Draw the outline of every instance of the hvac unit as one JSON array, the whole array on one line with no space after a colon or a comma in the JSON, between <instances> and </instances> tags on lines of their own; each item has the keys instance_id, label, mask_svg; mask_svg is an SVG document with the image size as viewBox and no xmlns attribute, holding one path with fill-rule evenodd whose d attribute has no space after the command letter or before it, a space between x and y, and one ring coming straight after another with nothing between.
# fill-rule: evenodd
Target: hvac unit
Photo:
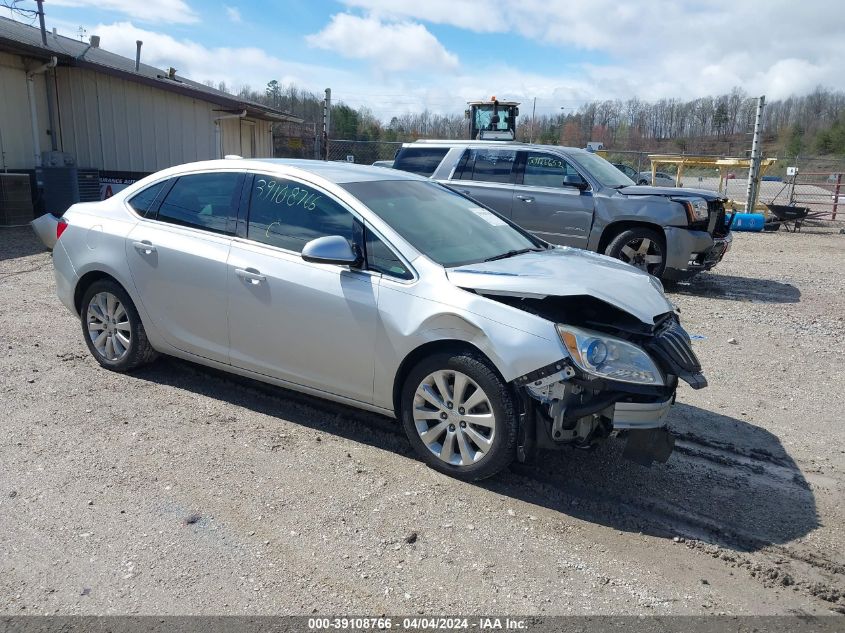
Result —
<instances>
[{"instance_id":1,"label":"hvac unit","mask_svg":"<svg viewBox=\"0 0 845 633\"><path fill-rule=\"evenodd\" d=\"M75 167L75 160L72 154L58 151L46 151L42 153L42 167Z\"/></svg>"},{"instance_id":2,"label":"hvac unit","mask_svg":"<svg viewBox=\"0 0 845 633\"><path fill-rule=\"evenodd\" d=\"M26 174L0 173L0 225L7 226L26 224L33 219L33 205L31 195L30 175Z\"/></svg>"},{"instance_id":3,"label":"hvac unit","mask_svg":"<svg viewBox=\"0 0 845 633\"><path fill-rule=\"evenodd\" d=\"M73 203L99 201L99 172L95 170L80 169L73 167L42 167L39 171L40 180L43 190L44 210L59 216L65 212Z\"/></svg>"}]
</instances>

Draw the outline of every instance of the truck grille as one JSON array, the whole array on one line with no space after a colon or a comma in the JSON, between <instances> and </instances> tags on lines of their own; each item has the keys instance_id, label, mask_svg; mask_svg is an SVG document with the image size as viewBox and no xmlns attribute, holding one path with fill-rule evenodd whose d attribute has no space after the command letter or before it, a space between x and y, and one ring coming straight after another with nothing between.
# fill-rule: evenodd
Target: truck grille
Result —
<instances>
[{"instance_id":1,"label":"truck grille","mask_svg":"<svg viewBox=\"0 0 845 633\"><path fill-rule=\"evenodd\" d=\"M711 225L713 229L708 231L715 237L723 237L727 235L729 230L725 225L725 215L724 202L721 200L708 201L709 220L710 218L711 222L715 215L715 222L708 227L709 230Z\"/></svg>"}]
</instances>

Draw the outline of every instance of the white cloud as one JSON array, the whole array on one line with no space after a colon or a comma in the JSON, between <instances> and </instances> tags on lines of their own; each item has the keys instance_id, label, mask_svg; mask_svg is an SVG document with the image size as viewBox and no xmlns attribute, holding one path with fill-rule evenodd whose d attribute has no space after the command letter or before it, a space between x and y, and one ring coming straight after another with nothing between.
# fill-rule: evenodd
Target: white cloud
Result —
<instances>
[{"instance_id":1,"label":"white cloud","mask_svg":"<svg viewBox=\"0 0 845 633\"><path fill-rule=\"evenodd\" d=\"M111 11L124 14L131 18L146 22L182 23L182 24L199 22L199 17L184 0L50 0L48 5L79 8L87 7L107 11Z\"/></svg>"},{"instance_id":2,"label":"white cloud","mask_svg":"<svg viewBox=\"0 0 845 633\"><path fill-rule=\"evenodd\" d=\"M696 10L688 10L685 19L671 5L655 18L654 2L636 6L640 16L614 12L603 4L611 19L595 19L596 29L578 26L593 14L576 2L552 19L539 1L523 0L519 3L454 2L454 12L442 0L430 0L417 6L405 0L391 0L376 8L380 0L345 0L372 12L364 18L341 13L308 42L366 62L372 68L347 71L324 65L293 62L258 47L208 47L196 41L141 28L128 21L97 25L85 24L89 34L100 34L102 47L133 59L136 39L144 40L142 61L164 68L175 66L181 75L199 81L223 81L234 90L245 84L260 90L272 78L319 94L330 86L335 99L356 107L367 106L382 120L425 108L438 113L462 112L467 100L496 96L523 102L523 114L528 114L535 96L538 114L559 113L561 106L575 108L586 100L640 98L648 101L665 97L687 98L724 93L739 84L751 95L765 94L769 100L810 92L819 84L835 89L845 89L845 75L840 70L845 54L845 39L836 35L836 20L821 18L815 0L804 0L806 6L792 15L786 26L772 25L771 10L740 2L721 12L721 0L697 0ZM601 52L592 64L566 65L566 52L560 52L561 63L556 70L534 70L530 62L506 64L477 52L458 60L424 26L413 23L414 18L475 24L474 29L506 29L513 34L535 30L539 39L559 38L559 46L575 46L573 37ZM78 22L67 22L61 29L75 37ZM568 20L580 34L569 33L560 25ZM532 10L549 19L547 24L533 16ZM555 57L555 48L543 48L545 54Z\"/></svg>"},{"instance_id":3,"label":"white cloud","mask_svg":"<svg viewBox=\"0 0 845 633\"><path fill-rule=\"evenodd\" d=\"M687 98L728 91L737 84L752 94L766 93L772 99L812 90L819 82L837 89L845 89L845 76L841 71L841 60L845 58L845 39L829 0L802 0L799 8L786 0L643 0L632 4L615 0L522 0L513 3L496 0L342 0L347 6L365 11L369 15L388 20L413 20L448 25L476 32L512 33L548 45L595 52L608 61L583 67L578 79L597 82L602 98L637 96L643 98L676 97Z\"/></svg>"},{"instance_id":4,"label":"white cloud","mask_svg":"<svg viewBox=\"0 0 845 633\"><path fill-rule=\"evenodd\" d=\"M357 83L347 73L323 66L291 62L272 55L257 47L208 47L189 39L179 39L156 31L140 28L129 22L118 22L108 24L84 25L89 34L98 34L101 38L101 48L134 59L136 40L143 40L142 62L163 69L173 66L178 70L179 75L195 81L225 82L230 89L239 90L244 84L260 91L270 80L275 79L284 84L294 83L299 86L320 93L324 87L339 85L349 86ZM51 26L56 26L60 33L73 37L78 27L72 23L53 20Z\"/></svg>"},{"instance_id":5,"label":"white cloud","mask_svg":"<svg viewBox=\"0 0 845 633\"><path fill-rule=\"evenodd\" d=\"M225 6L225 10L228 18L231 22L235 23L239 23L242 21L242 17L238 8L230 6Z\"/></svg>"},{"instance_id":6,"label":"white cloud","mask_svg":"<svg viewBox=\"0 0 845 633\"><path fill-rule=\"evenodd\" d=\"M416 69L426 72L456 69L459 63L457 56L449 52L423 25L407 21L395 22L386 22L374 17L361 17L343 13L332 16L330 23L321 31L306 37L306 41L312 46L333 51L347 58L370 60L378 69L389 71Z\"/></svg>"},{"instance_id":7,"label":"white cloud","mask_svg":"<svg viewBox=\"0 0 845 633\"><path fill-rule=\"evenodd\" d=\"M508 18L508 2L489 0L426 0L422 1L402 0L340 0L348 6L363 9L373 15L390 19L411 18L437 24L447 24L478 32L504 32L510 29Z\"/></svg>"}]
</instances>

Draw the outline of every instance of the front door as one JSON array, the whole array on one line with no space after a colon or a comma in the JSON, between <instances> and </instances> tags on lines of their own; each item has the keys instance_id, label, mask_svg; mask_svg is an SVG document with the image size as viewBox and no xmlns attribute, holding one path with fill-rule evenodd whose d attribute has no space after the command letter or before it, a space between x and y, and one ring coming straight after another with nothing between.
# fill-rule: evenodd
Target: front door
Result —
<instances>
[{"instance_id":1,"label":"front door","mask_svg":"<svg viewBox=\"0 0 845 633\"><path fill-rule=\"evenodd\" d=\"M246 236L233 241L228 263L230 356L234 365L280 379L364 402L372 402L375 340L378 321L377 303L380 275L343 266L308 263L299 256L303 246L312 239L328 235L340 235L354 242L360 239L360 224L350 211L323 191L307 183L256 174L252 187Z\"/></svg>"},{"instance_id":2,"label":"front door","mask_svg":"<svg viewBox=\"0 0 845 633\"><path fill-rule=\"evenodd\" d=\"M524 152L524 160L520 161L523 171L514 187L512 221L547 241L558 244L582 248L586 248L593 219L594 201L591 190L583 191L573 186L564 185L565 176L581 176L573 166L560 156L543 152Z\"/></svg>"},{"instance_id":3,"label":"front door","mask_svg":"<svg viewBox=\"0 0 845 633\"><path fill-rule=\"evenodd\" d=\"M140 301L161 334L174 348L228 364L227 285L227 261L232 240L229 232L233 228L244 174L235 172L214 172L186 175L178 178L159 206L155 219L141 220L131 231L126 241L127 262Z\"/></svg>"}]
</instances>

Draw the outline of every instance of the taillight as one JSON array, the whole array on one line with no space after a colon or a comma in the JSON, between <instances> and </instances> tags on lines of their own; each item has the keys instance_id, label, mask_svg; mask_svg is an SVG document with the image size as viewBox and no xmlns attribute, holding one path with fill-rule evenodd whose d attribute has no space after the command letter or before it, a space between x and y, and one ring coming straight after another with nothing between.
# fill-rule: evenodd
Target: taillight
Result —
<instances>
[{"instance_id":1,"label":"taillight","mask_svg":"<svg viewBox=\"0 0 845 633\"><path fill-rule=\"evenodd\" d=\"M59 219L56 228L56 239L58 240L61 236L69 224L63 219Z\"/></svg>"}]
</instances>

